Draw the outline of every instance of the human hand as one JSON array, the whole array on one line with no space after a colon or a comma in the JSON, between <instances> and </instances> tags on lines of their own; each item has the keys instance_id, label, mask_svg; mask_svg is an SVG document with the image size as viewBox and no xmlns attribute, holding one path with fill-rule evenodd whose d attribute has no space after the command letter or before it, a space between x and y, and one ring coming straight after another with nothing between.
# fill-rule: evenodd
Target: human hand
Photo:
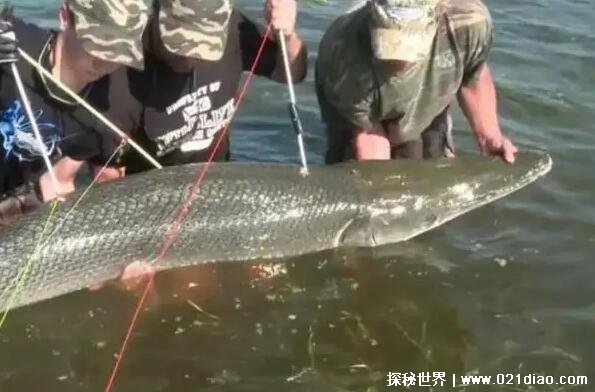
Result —
<instances>
[{"instance_id":1,"label":"human hand","mask_svg":"<svg viewBox=\"0 0 595 392\"><path fill-rule=\"evenodd\" d=\"M125 266L121 274L116 280L111 283L118 288L127 291L133 291L137 289L145 282L146 282L154 276L157 271L156 267L145 262L136 261ZM92 291L96 291L103 288L107 283L101 283L88 288Z\"/></svg>"},{"instance_id":2,"label":"human hand","mask_svg":"<svg viewBox=\"0 0 595 392\"><path fill-rule=\"evenodd\" d=\"M17 39L11 22L7 20L0 20L0 64L15 63L17 60Z\"/></svg>"},{"instance_id":3,"label":"human hand","mask_svg":"<svg viewBox=\"0 0 595 392\"><path fill-rule=\"evenodd\" d=\"M119 287L129 291L135 290L154 276L157 270L154 266L145 262L141 262L137 261L130 264L125 267L117 283Z\"/></svg>"},{"instance_id":4,"label":"human hand","mask_svg":"<svg viewBox=\"0 0 595 392\"><path fill-rule=\"evenodd\" d=\"M18 188L13 193L4 196L0 200L0 228L7 226L21 216L34 210L44 204L40 198L38 193L35 189L31 189L27 184Z\"/></svg>"},{"instance_id":5,"label":"human hand","mask_svg":"<svg viewBox=\"0 0 595 392\"><path fill-rule=\"evenodd\" d=\"M370 160L389 160L391 157L391 149L390 142L383 128L375 128L377 129L363 130L356 130L353 141L353 150L355 158L359 161Z\"/></svg>"},{"instance_id":6,"label":"human hand","mask_svg":"<svg viewBox=\"0 0 595 392\"><path fill-rule=\"evenodd\" d=\"M500 134L499 136L487 137L480 137L478 141L481 151L486 154L493 156L499 156L509 163L515 163L515 156L519 149L514 145L510 139Z\"/></svg>"},{"instance_id":7,"label":"human hand","mask_svg":"<svg viewBox=\"0 0 595 392\"><path fill-rule=\"evenodd\" d=\"M273 29L277 31L281 30L285 36L289 36L294 35L297 16L297 4L295 0L266 0L265 5L265 13L267 22L271 24Z\"/></svg>"}]
</instances>

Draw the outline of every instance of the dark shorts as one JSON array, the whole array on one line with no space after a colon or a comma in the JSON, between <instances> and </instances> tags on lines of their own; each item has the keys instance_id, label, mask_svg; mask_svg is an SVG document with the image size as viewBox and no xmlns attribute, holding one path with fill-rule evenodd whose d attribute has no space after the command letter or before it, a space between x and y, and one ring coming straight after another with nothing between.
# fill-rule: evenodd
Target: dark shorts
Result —
<instances>
[{"instance_id":1,"label":"dark shorts","mask_svg":"<svg viewBox=\"0 0 595 392\"><path fill-rule=\"evenodd\" d=\"M452 119L448 107L431 122L418 139L397 145L391 146L391 159L426 159L446 157L453 157L455 152L452 133ZM354 155L352 143L351 136L328 134L327 145L326 163L330 164L347 160L354 159Z\"/></svg>"},{"instance_id":2,"label":"dark shorts","mask_svg":"<svg viewBox=\"0 0 595 392\"><path fill-rule=\"evenodd\" d=\"M452 135L452 117L447 109L435 118L428 128L424 131L419 139L405 143L392 147L391 152L391 158L396 159L404 158L409 159L427 159L440 158L454 156L455 150Z\"/></svg>"}]
</instances>

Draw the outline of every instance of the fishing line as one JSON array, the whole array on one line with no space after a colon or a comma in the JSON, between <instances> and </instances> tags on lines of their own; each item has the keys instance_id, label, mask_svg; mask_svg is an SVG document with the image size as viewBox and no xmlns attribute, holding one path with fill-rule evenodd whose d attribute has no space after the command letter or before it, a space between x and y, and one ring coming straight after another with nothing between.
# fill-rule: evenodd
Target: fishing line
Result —
<instances>
[{"instance_id":1,"label":"fishing line","mask_svg":"<svg viewBox=\"0 0 595 392\"><path fill-rule=\"evenodd\" d=\"M42 65L30 56L22 49L18 48L19 55L24 59L43 76L49 79L82 106L97 118L112 131L120 137L122 142L118 148L114 152L100 171L99 174L104 172L110 163L127 143L132 147L152 165L156 168L161 168L161 165L131 138L74 92L48 72ZM48 218L44 224L44 228L39 238L34 251L25 264L25 266L19 270L12 282L5 288L0 296L0 304L6 296L8 292L12 290L10 295L8 304L11 306L18 297L20 289L26 280L28 271L36 255L61 228L66 221L95 184L99 175L97 175L68 212L61 222L57 225L50 235L44 240L43 238L53 216L59 203L56 199L53 203ZM56 194L59 194L55 174L50 166L49 171ZM15 66L13 72L15 80L19 87L23 86ZM0 324L0 331L6 319L8 312L7 310L2 316ZM26 110L28 107L28 100L22 93L20 98L24 101ZM37 130L37 125L34 118L29 115L32 126ZM45 149L45 144L39 148ZM20 89L24 94L24 88Z\"/></svg>"},{"instance_id":2,"label":"fishing line","mask_svg":"<svg viewBox=\"0 0 595 392\"><path fill-rule=\"evenodd\" d=\"M15 277L0 295L0 304L2 303L8 291L12 290L12 292L8 298L5 308L7 309L2 315L0 321L0 331L4 324L12 306L14 305L27 278L29 272L34 260L41 248L41 244L45 233L48 229L51 221L54 216L58 206L59 202L55 199L52 203L49 214L34 250L23 267L19 271Z\"/></svg>"},{"instance_id":3,"label":"fishing line","mask_svg":"<svg viewBox=\"0 0 595 392\"><path fill-rule=\"evenodd\" d=\"M48 243L60 230L72 214L89 192L97 183L97 179L109 166L109 165L126 144L123 140L119 147L115 150L102 168L68 211L62 219L44 240L44 236L50 225L49 225L57 210L60 202L53 199L48 216L33 252L27 260L24 265L13 279L0 295L0 304L6 304L5 308L9 309L14 305L20 294L23 285L26 281L30 269L35 258ZM0 331L1 331L10 310L6 310L2 315L0 321ZM12 291L7 302L3 302L8 292Z\"/></svg>"},{"instance_id":4,"label":"fishing line","mask_svg":"<svg viewBox=\"0 0 595 392\"><path fill-rule=\"evenodd\" d=\"M179 206L174 220L164 235L164 242L159 251L153 265L158 265L163 259L171 247L177 239L182 225L188 214L193 203L198 195L198 191L201 184L214 160L215 156L227 134L231 123L244 99L249 86L253 80L255 71L260 61L273 26L270 23L267 27L258 51L248 76L238 96L235 109L228 123L222 130L208 159L196 172L195 178L183 203ZM104 391L111 392L114 386L123 360L134 330L139 320L142 309L147 299L154 282L155 272L151 272L149 276L141 297L134 312L120 349L117 355L114 366Z\"/></svg>"},{"instance_id":5,"label":"fishing line","mask_svg":"<svg viewBox=\"0 0 595 392\"><path fill-rule=\"evenodd\" d=\"M20 75L15 62L10 64L14 80L24 108L36 139L45 165L48 171L51 181L52 186L56 195L60 195L61 191L57 177L57 176L50 160L49 154L38 126L37 121Z\"/></svg>"},{"instance_id":6,"label":"fishing line","mask_svg":"<svg viewBox=\"0 0 595 392\"><path fill-rule=\"evenodd\" d=\"M42 75L46 77L59 87L79 104L101 121L104 125L132 147L146 160L155 168L161 169L163 167L150 154L125 133L121 130L103 115L96 110L82 98L64 84L58 80L40 64L19 47L18 51L21 56Z\"/></svg>"},{"instance_id":7,"label":"fishing line","mask_svg":"<svg viewBox=\"0 0 595 392\"><path fill-rule=\"evenodd\" d=\"M43 241L43 237L55 212L59 202L54 200L42 232L35 247L34 251L25 264L25 266L19 270L12 282L5 288L0 296L0 304L10 290L12 292L9 297L8 308L12 306L18 297L20 289L26 280L28 272L35 256L62 227L63 225L91 189L97 183L97 179L107 168L126 143L135 149L150 163L156 168L161 168L161 165L127 135L110 121L98 112L82 98L53 76L38 62L30 56L23 49L18 48L19 55L24 59L42 75L48 78L97 118L112 131L118 135L122 141L120 145L113 153L106 163L67 213L60 223L56 226L50 235ZM2 316L0 323L0 331L8 315L8 310ZM54 188L56 183L55 176L51 167L49 170ZM18 73L13 71L16 82L19 83L20 79ZM57 187L54 191L59 195ZM36 126L33 119L31 124Z\"/></svg>"},{"instance_id":8,"label":"fishing line","mask_svg":"<svg viewBox=\"0 0 595 392\"><path fill-rule=\"evenodd\" d=\"M73 205L68 211L64 217L52 232L41 246L46 246L48 241L62 228L64 224L86 196L91 190L98 182L98 179L105 171L110 165L110 164L120 152L122 148L126 146L126 144L123 140L120 145L112 154L105 164L87 187L85 189Z\"/></svg>"}]
</instances>

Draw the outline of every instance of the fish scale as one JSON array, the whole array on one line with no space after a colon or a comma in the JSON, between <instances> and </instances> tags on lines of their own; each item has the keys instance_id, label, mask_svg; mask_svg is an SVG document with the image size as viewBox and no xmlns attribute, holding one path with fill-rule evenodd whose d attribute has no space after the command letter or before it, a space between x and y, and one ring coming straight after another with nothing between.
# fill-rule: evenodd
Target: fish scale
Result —
<instances>
[{"instance_id":1,"label":"fish scale","mask_svg":"<svg viewBox=\"0 0 595 392\"><path fill-rule=\"evenodd\" d=\"M498 160L474 157L435 161L385 161L320 166L312 165L308 177L301 176L297 165L242 163L224 163L211 165L175 242L159 265L163 269L214 262L237 262L285 258L341 247L369 247L406 240L473 209L497 199L525 186L551 169L550 156L542 152L528 152L519 155L516 165L508 165ZM0 303L0 309L14 308L82 289L117 277L126 265L135 261L153 261L164 242L165 234L175 218L179 207L186 200L197 170L204 170L198 163L141 173L116 182L95 186L72 212L68 214L80 194L75 194L59 206L50 222L43 245L31 260L51 208L47 206L23 217L0 233L0 292L6 291L9 284L30 260L30 268L15 302L7 303L5 296ZM56 231L48 240L47 234Z\"/></svg>"}]
</instances>

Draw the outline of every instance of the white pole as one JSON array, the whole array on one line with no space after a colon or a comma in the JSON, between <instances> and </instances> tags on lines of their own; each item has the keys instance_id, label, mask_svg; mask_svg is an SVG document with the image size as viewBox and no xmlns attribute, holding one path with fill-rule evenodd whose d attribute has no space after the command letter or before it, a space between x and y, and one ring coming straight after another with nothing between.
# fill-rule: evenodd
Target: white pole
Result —
<instances>
[{"instance_id":1,"label":"white pole","mask_svg":"<svg viewBox=\"0 0 595 392\"><path fill-rule=\"evenodd\" d=\"M95 116L106 126L112 131L129 144L150 163L157 169L161 169L162 167L151 155L109 120L90 105L83 99L56 78L42 66L19 47L19 53L28 63L58 86L78 103Z\"/></svg>"},{"instance_id":2,"label":"white pole","mask_svg":"<svg viewBox=\"0 0 595 392\"><path fill-rule=\"evenodd\" d=\"M297 139L302 167L301 172L305 175L309 173L303 137L303 131L301 122L297 108L296 100L288 54L286 43L285 36L281 30L279 30L277 36L282 52L290 102L289 107L292 122L297 135Z\"/></svg>"},{"instance_id":3,"label":"white pole","mask_svg":"<svg viewBox=\"0 0 595 392\"><path fill-rule=\"evenodd\" d=\"M49 157L49 153L44 142L41 134L39 130L38 125L25 89L20 76L16 63L12 62L10 65L24 108L33 129L33 131L39 145L40 150L42 154L44 162L48 170L55 193L58 196L62 194L60 186L55 172Z\"/></svg>"}]
</instances>

